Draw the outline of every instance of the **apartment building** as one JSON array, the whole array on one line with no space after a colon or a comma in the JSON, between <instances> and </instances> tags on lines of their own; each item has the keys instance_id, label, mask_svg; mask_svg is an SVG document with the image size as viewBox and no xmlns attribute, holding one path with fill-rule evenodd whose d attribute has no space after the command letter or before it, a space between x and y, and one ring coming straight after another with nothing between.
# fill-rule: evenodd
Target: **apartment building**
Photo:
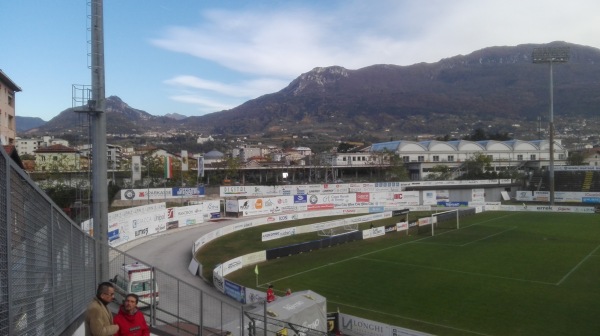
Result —
<instances>
[{"instance_id":1,"label":"apartment building","mask_svg":"<svg viewBox=\"0 0 600 336\"><path fill-rule=\"evenodd\" d=\"M0 69L0 141L2 145L13 145L16 135L15 105L15 93L23 90L17 85Z\"/></svg>"},{"instance_id":2,"label":"apartment building","mask_svg":"<svg viewBox=\"0 0 600 336\"><path fill-rule=\"evenodd\" d=\"M40 138L24 138L16 137L15 144L14 144L19 154L23 155L27 154L34 155L36 150L42 148L54 145L61 145L69 147L69 142L66 140L58 138L54 138L53 136L44 136Z\"/></svg>"}]
</instances>

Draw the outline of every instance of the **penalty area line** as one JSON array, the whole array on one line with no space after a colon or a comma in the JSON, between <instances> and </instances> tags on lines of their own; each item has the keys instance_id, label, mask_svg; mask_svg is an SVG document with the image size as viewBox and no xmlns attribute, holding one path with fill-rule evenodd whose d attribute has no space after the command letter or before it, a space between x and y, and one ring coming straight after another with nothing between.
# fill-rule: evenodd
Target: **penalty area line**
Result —
<instances>
[{"instance_id":1,"label":"penalty area line","mask_svg":"<svg viewBox=\"0 0 600 336\"><path fill-rule=\"evenodd\" d=\"M558 282L555 284L558 286L560 285L573 273L586 261L591 257L594 256L595 252L600 248L600 245L599 245L586 256L576 265Z\"/></svg>"}]
</instances>

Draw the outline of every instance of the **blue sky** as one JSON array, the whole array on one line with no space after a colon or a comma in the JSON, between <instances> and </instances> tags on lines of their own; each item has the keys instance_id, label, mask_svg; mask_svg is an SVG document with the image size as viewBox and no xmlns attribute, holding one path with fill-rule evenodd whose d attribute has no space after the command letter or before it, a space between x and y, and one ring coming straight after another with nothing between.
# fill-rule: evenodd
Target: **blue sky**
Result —
<instances>
[{"instance_id":1,"label":"blue sky","mask_svg":"<svg viewBox=\"0 0 600 336\"><path fill-rule=\"evenodd\" d=\"M374 64L410 65L421 62L431 62L461 54L465 55L484 47L565 41L600 48L600 2L583 0L562 1L482 0L270 0L104 0L106 96L116 95L131 106L154 115L177 113L189 116L197 116L232 108L258 96L279 91L300 75L314 68L336 65L356 69ZM0 67L23 91L16 95L17 115L36 117L48 120L72 105L72 85L91 83L88 54L89 26L87 0L20 0L0 2L0 28L2 39L0 51Z\"/></svg>"}]
</instances>

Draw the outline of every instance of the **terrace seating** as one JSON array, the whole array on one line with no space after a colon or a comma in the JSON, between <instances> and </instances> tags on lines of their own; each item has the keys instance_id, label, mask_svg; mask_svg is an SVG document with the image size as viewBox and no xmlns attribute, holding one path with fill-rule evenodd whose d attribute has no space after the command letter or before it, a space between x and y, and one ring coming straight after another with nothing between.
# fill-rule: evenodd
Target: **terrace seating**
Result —
<instances>
[{"instance_id":1,"label":"terrace seating","mask_svg":"<svg viewBox=\"0 0 600 336\"><path fill-rule=\"evenodd\" d=\"M555 173L555 191L573 191L577 192L577 191L581 192L585 176L585 172L566 172L560 171Z\"/></svg>"},{"instance_id":2,"label":"terrace seating","mask_svg":"<svg viewBox=\"0 0 600 336\"><path fill-rule=\"evenodd\" d=\"M594 171L596 172L593 172L589 190L587 191L594 192L600 192L600 172Z\"/></svg>"}]
</instances>

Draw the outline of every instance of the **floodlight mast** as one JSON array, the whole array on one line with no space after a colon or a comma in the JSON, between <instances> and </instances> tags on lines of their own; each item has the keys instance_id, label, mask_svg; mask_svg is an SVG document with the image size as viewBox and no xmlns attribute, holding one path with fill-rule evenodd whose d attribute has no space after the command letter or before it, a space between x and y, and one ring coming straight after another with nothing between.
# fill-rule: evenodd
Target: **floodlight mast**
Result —
<instances>
[{"instance_id":1,"label":"floodlight mast","mask_svg":"<svg viewBox=\"0 0 600 336\"><path fill-rule=\"evenodd\" d=\"M550 153L549 170L550 196L550 205L553 206L555 199L554 159L554 119L553 96L553 63L564 63L568 62L570 53L569 47L542 47L533 49L532 57L533 63L549 63L550 74L549 97L550 95L549 124L549 155Z\"/></svg>"}]
</instances>

